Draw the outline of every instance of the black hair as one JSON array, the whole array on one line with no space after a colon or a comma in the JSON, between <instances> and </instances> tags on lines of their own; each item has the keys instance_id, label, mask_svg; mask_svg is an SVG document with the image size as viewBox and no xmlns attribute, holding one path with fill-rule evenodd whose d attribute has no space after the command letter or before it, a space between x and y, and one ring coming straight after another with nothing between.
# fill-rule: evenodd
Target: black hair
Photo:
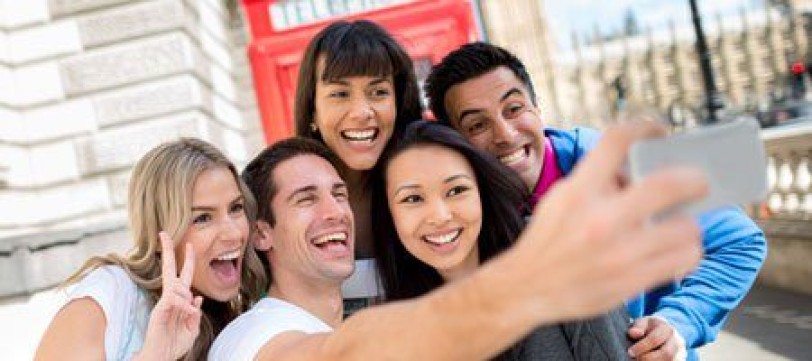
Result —
<instances>
[{"instance_id":1,"label":"black hair","mask_svg":"<svg viewBox=\"0 0 812 361\"><path fill-rule=\"evenodd\" d=\"M451 120L445 106L445 97L449 89L455 85L480 76L503 66L507 68L526 86L533 105L538 106L533 85L529 75L523 63L514 55L503 48L483 42L474 42L463 46L445 56L440 63L436 64L426 80L425 87L426 93L429 98L430 107L435 117L443 123L450 124Z\"/></svg>"},{"instance_id":2,"label":"black hair","mask_svg":"<svg viewBox=\"0 0 812 361\"><path fill-rule=\"evenodd\" d=\"M422 115L422 106L420 102L420 92L417 82L412 61L407 52L385 29L373 22L366 20L360 20L352 22L342 20L333 23L317 34L311 41L306 49L300 64L294 110L295 135L323 141L319 132L313 132L310 125L314 120L316 82L327 80L335 80L351 76L392 76L397 108L393 138L397 136L409 122L420 119ZM324 70L320 80L316 65L322 56L324 60Z\"/></svg>"},{"instance_id":3,"label":"black hair","mask_svg":"<svg viewBox=\"0 0 812 361\"><path fill-rule=\"evenodd\" d=\"M392 159L407 150L417 147L435 145L450 149L463 155L474 171L479 191L482 210L482 227L477 239L480 262L484 262L511 246L524 226L523 211L529 195L527 188L514 172L502 164L493 156L478 150L456 131L446 126L431 121L419 121L409 125L401 138L393 141L393 145L383 155L376 170L372 184L372 219L374 239L374 249L386 299L391 301L418 297L442 285L444 281L436 270L416 258L405 249L397 234L386 192L386 171Z\"/></svg>"}]
</instances>

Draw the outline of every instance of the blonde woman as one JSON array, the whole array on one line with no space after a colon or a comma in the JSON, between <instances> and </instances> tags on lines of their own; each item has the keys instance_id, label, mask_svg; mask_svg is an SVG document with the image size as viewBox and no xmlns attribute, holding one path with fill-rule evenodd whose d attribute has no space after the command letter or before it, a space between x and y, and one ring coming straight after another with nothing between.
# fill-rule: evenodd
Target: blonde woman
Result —
<instances>
[{"instance_id":1,"label":"blonde woman","mask_svg":"<svg viewBox=\"0 0 812 361\"><path fill-rule=\"evenodd\" d=\"M73 286L68 293L68 301L59 311L44 334L37 351L36 359L102 359L195 360L205 358L213 339L227 323L249 307L267 287L265 274L258 257L249 244L249 225L255 215L255 201L237 174L236 168L213 146L201 140L181 139L157 147L146 154L134 167L129 188L129 220L135 247L125 256L113 255L92 258L64 283Z\"/></svg>"}]
</instances>

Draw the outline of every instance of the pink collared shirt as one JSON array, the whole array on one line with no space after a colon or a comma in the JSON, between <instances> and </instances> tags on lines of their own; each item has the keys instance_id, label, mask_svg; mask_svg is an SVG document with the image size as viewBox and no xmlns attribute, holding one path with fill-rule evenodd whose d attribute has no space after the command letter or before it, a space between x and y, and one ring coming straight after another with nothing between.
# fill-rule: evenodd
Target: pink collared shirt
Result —
<instances>
[{"instance_id":1,"label":"pink collared shirt","mask_svg":"<svg viewBox=\"0 0 812 361\"><path fill-rule=\"evenodd\" d=\"M531 197L530 202L531 209L535 208L536 204L555 182L562 178L563 174L557 162L555 151L549 138L545 137L544 140L544 152L543 163L541 173L538 181Z\"/></svg>"}]
</instances>

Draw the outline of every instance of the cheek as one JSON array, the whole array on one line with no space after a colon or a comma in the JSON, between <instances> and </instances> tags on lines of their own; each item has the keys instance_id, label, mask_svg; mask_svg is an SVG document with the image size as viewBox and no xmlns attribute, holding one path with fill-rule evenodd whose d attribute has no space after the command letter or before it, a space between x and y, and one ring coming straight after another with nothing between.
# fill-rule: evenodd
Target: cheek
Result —
<instances>
[{"instance_id":1,"label":"cheek","mask_svg":"<svg viewBox=\"0 0 812 361\"><path fill-rule=\"evenodd\" d=\"M524 116L520 121L516 122L516 127L519 133L523 135L528 138L533 139L538 142L541 142L543 138L543 125L538 118L529 116Z\"/></svg>"},{"instance_id":2,"label":"cheek","mask_svg":"<svg viewBox=\"0 0 812 361\"><path fill-rule=\"evenodd\" d=\"M329 131L338 121L340 117L342 110L340 105L329 105L319 106L318 102L315 108L314 121L318 127L320 132L324 133L325 131Z\"/></svg>"},{"instance_id":3,"label":"cheek","mask_svg":"<svg viewBox=\"0 0 812 361\"><path fill-rule=\"evenodd\" d=\"M388 127L393 127L397 113L396 104L393 97L390 100L384 101L376 105L376 109L378 114L380 115L380 119L383 124Z\"/></svg>"},{"instance_id":4,"label":"cheek","mask_svg":"<svg viewBox=\"0 0 812 361\"><path fill-rule=\"evenodd\" d=\"M465 219L469 222L468 223L475 227L474 231L478 234L480 230L483 216L482 215L482 207L480 199L477 195L474 197L470 197L467 202L463 205L463 211L465 215Z\"/></svg>"},{"instance_id":5,"label":"cheek","mask_svg":"<svg viewBox=\"0 0 812 361\"><path fill-rule=\"evenodd\" d=\"M413 212L408 211L395 207L392 211L393 222L398 236L401 241L405 243L410 242L412 238L417 236L414 235L416 228Z\"/></svg>"},{"instance_id":6,"label":"cheek","mask_svg":"<svg viewBox=\"0 0 812 361\"><path fill-rule=\"evenodd\" d=\"M476 135L472 137L468 137L469 142L476 148L482 151L488 151L488 149L491 145L490 136L488 132L483 132L483 133Z\"/></svg>"}]
</instances>

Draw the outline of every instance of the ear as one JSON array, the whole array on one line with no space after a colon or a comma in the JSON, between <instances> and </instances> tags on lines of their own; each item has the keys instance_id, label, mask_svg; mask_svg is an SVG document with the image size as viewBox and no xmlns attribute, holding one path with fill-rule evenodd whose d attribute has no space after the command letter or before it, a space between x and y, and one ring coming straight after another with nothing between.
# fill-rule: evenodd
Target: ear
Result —
<instances>
[{"instance_id":1,"label":"ear","mask_svg":"<svg viewBox=\"0 0 812 361\"><path fill-rule=\"evenodd\" d=\"M273 248L273 241L272 230L270 226L266 221L262 220L258 220L256 223L257 231L254 233L252 242L255 249L259 251L267 251Z\"/></svg>"}]
</instances>

